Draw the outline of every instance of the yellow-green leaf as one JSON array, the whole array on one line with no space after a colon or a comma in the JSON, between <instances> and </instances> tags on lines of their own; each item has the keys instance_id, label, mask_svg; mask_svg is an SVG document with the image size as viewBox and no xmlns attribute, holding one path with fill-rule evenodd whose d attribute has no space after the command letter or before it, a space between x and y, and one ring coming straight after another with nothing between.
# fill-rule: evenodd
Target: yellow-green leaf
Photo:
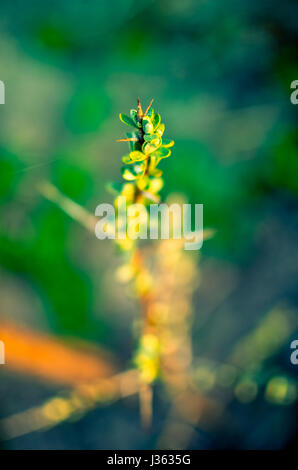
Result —
<instances>
[{"instance_id":1,"label":"yellow-green leaf","mask_svg":"<svg viewBox=\"0 0 298 470\"><path fill-rule=\"evenodd\" d=\"M137 127L137 126L133 119L130 117L122 113L120 113L119 116L120 120L124 123L131 126L136 127Z\"/></svg>"},{"instance_id":2,"label":"yellow-green leaf","mask_svg":"<svg viewBox=\"0 0 298 470\"><path fill-rule=\"evenodd\" d=\"M152 153L152 156L159 158L166 158L170 156L171 152L168 148L162 147L156 150L156 151Z\"/></svg>"},{"instance_id":3,"label":"yellow-green leaf","mask_svg":"<svg viewBox=\"0 0 298 470\"><path fill-rule=\"evenodd\" d=\"M161 116L158 114L154 114L154 115L152 119L152 123L155 131L156 128L157 129L160 124L161 120Z\"/></svg>"},{"instance_id":4,"label":"yellow-green leaf","mask_svg":"<svg viewBox=\"0 0 298 470\"><path fill-rule=\"evenodd\" d=\"M163 147L167 147L168 148L173 146L174 144L174 140L167 139L163 139L162 141L162 145Z\"/></svg>"},{"instance_id":5,"label":"yellow-green leaf","mask_svg":"<svg viewBox=\"0 0 298 470\"><path fill-rule=\"evenodd\" d=\"M163 134L165 129L165 125L164 124L160 124L156 130L155 128L155 134L159 136L160 138Z\"/></svg>"},{"instance_id":6,"label":"yellow-green leaf","mask_svg":"<svg viewBox=\"0 0 298 470\"><path fill-rule=\"evenodd\" d=\"M143 124L143 129L146 134L152 134L154 130L154 127L151 120L148 116L145 116L143 119L142 126Z\"/></svg>"},{"instance_id":7,"label":"yellow-green leaf","mask_svg":"<svg viewBox=\"0 0 298 470\"><path fill-rule=\"evenodd\" d=\"M121 170L122 176L125 180L130 181L131 181L135 180L137 176L135 175L133 171L132 171L128 168L127 167L123 167Z\"/></svg>"},{"instance_id":8,"label":"yellow-green leaf","mask_svg":"<svg viewBox=\"0 0 298 470\"><path fill-rule=\"evenodd\" d=\"M154 139L150 142L145 142L142 147L142 151L147 155L157 150L161 143L161 140L159 139Z\"/></svg>"}]
</instances>

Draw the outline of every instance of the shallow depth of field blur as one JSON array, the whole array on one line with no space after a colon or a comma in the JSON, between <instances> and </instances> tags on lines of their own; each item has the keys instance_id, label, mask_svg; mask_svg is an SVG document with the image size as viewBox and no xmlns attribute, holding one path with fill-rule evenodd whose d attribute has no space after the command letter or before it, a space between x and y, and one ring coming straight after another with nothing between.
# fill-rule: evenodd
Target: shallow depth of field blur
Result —
<instances>
[{"instance_id":1,"label":"shallow depth of field blur","mask_svg":"<svg viewBox=\"0 0 298 470\"><path fill-rule=\"evenodd\" d=\"M0 365L0 447L6 449L148 449L162 448L209 449L275 449L295 445L297 429L297 366L290 364L291 342L298 337L298 166L297 107L290 103L290 83L298 78L298 5L293 1L174 0L20 1L0 1L0 78L6 85L6 104L0 106L0 340L5 341L7 365ZM121 156L126 152L126 144L114 142L127 131L117 116L135 106L138 95L146 107L151 97L166 126L166 136L175 140L172 156L160 165L164 171L163 199L173 194L192 203L204 203L204 228L213 227L216 232L199 253L188 252L193 272L190 298L185 284L178 304L191 313L187 320L191 334L193 353L191 372L197 394L175 398L160 379L155 386L152 425L149 431L141 427L138 397L133 391L132 356L137 340L138 302L114 275L122 260L112 241L100 241L41 194L38 185L46 180L93 214L98 203L114 200L104 187L108 181L120 181ZM127 371L119 391L117 374ZM161 290L168 289L165 279L158 277ZM178 267L177 276L186 274Z\"/></svg>"}]
</instances>

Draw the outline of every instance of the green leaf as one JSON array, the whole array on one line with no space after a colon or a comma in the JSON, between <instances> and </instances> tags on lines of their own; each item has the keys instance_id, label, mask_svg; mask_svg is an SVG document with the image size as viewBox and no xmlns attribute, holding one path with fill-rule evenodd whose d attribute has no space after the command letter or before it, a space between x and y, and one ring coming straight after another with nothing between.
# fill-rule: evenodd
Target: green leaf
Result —
<instances>
[{"instance_id":1,"label":"green leaf","mask_svg":"<svg viewBox=\"0 0 298 470\"><path fill-rule=\"evenodd\" d=\"M152 153L152 156L159 158L166 158L170 156L171 155L171 151L167 148L163 147L160 147L159 149Z\"/></svg>"},{"instance_id":2,"label":"green leaf","mask_svg":"<svg viewBox=\"0 0 298 470\"><path fill-rule=\"evenodd\" d=\"M144 139L146 142L150 142L155 140L156 139L160 139L158 138L160 137L155 134L144 134Z\"/></svg>"},{"instance_id":3,"label":"green leaf","mask_svg":"<svg viewBox=\"0 0 298 470\"><path fill-rule=\"evenodd\" d=\"M146 166L144 162L140 162L140 163L135 164L133 168L136 175L137 174L139 176L144 173Z\"/></svg>"},{"instance_id":4,"label":"green leaf","mask_svg":"<svg viewBox=\"0 0 298 470\"><path fill-rule=\"evenodd\" d=\"M121 169L121 173L123 178L128 181L132 181L136 179L137 177L137 176L133 170L133 169L128 168L126 167L122 167Z\"/></svg>"},{"instance_id":5,"label":"green leaf","mask_svg":"<svg viewBox=\"0 0 298 470\"><path fill-rule=\"evenodd\" d=\"M162 170L158 169L159 168L155 168L151 171L151 175L155 177L161 177L163 173Z\"/></svg>"},{"instance_id":6,"label":"green leaf","mask_svg":"<svg viewBox=\"0 0 298 470\"><path fill-rule=\"evenodd\" d=\"M160 159L156 157L152 156L152 155L151 153L150 157L149 172L151 173L157 165L159 163Z\"/></svg>"},{"instance_id":7,"label":"green leaf","mask_svg":"<svg viewBox=\"0 0 298 470\"><path fill-rule=\"evenodd\" d=\"M130 158L135 162L143 161L148 157L142 152L138 151L134 151L130 153Z\"/></svg>"},{"instance_id":8,"label":"green leaf","mask_svg":"<svg viewBox=\"0 0 298 470\"><path fill-rule=\"evenodd\" d=\"M152 152L156 150L155 146L154 146L147 142L143 142L145 143L142 146L142 152L146 154L147 155L148 155Z\"/></svg>"},{"instance_id":9,"label":"green leaf","mask_svg":"<svg viewBox=\"0 0 298 470\"><path fill-rule=\"evenodd\" d=\"M153 118L152 119L152 123L154 127L154 130L157 129L160 124L161 120L161 116L158 114L154 114Z\"/></svg>"},{"instance_id":10,"label":"green leaf","mask_svg":"<svg viewBox=\"0 0 298 470\"><path fill-rule=\"evenodd\" d=\"M147 116L145 116L142 121L143 129L146 134L152 134L154 130L154 127L152 123L150 118Z\"/></svg>"},{"instance_id":11,"label":"green leaf","mask_svg":"<svg viewBox=\"0 0 298 470\"><path fill-rule=\"evenodd\" d=\"M132 118L122 113L120 113L119 116L120 120L124 123L131 126L136 127L137 127L136 123L134 122Z\"/></svg>"},{"instance_id":12,"label":"green leaf","mask_svg":"<svg viewBox=\"0 0 298 470\"><path fill-rule=\"evenodd\" d=\"M151 119L154 114L154 111L152 107L151 107L147 113L147 114Z\"/></svg>"},{"instance_id":13,"label":"green leaf","mask_svg":"<svg viewBox=\"0 0 298 470\"><path fill-rule=\"evenodd\" d=\"M137 178L143 176L145 169L145 165L142 161L141 163L134 164L133 166L129 167L123 167L121 170L121 171L123 178L129 181L135 180Z\"/></svg>"},{"instance_id":14,"label":"green leaf","mask_svg":"<svg viewBox=\"0 0 298 470\"><path fill-rule=\"evenodd\" d=\"M106 185L106 187L107 191L115 195L119 195L121 193L122 189L122 183L116 182L108 182Z\"/></svg>"},{"instance_id":15,"label":"green leaf","mask_svg":"<svg viewBox=\"0 0 298 470\"><path fill-rule=\"evenodd\" d=\"M130 115L133 120L136 121L137 115L137 110L133 109L130 110Z\"/></svg>"},{"instance_id":16,"label":"green leaf","mask_svg":"<svg viewBox=\"0 0 298 470\"><path fill-rule=\"evenodd\" d=\"M156 150L158 149L158 148L161 144L161 139L154 139L150 142L145 142L142 147L142 151L146 154L150 154Z\"/></svg>"},{"instance_id":17,"label":"green leaf","mask_svg":"<svg viewBox=\"0 0 298 470\"><path fill-rule=\"evenodd\" d=\"M163 147L167 147L168 148L173 146L174 144L174 140L167 139L163 139L162 141L162 145Z\"/></svg>"},{"instance_id":18,"label":"green leaf","mask_svg":"<svg viewBox=\"0 0 298 470\"><path fill-rule=\"evenodd\" d=\"M136 127L141 128L139 127L143 127L142 126L141 122L138 120L137 111L138 110L132 109L130 111L130 115Z\"/></svg>"},{"instance_id":19,"label":"green leaf","mask_svg":"<svg viewBox=\"0 0 298 470\"><path fill-rule=\"evenodd\" d=\"M163 134L165 129L165 125L164 124L160 124L156 130L155 128L155 134L157 134L160 138Z\"/></svg>"},{"instance_id":20,"label":"green leaf","mask_svg":"<svg viewBox=\"0 0 298 470\"><path fill-rule=\"evenodd\" d=\"M132 161L129 154L126 155L122 157L122 162L126 164L130 164L134 163L133 159Z\"/></svg>"},{"instance_id":21,"label":"green leaf","mask_svg":"<svg viewBox=\"0 0 298 470\"><path fill-rule=\"evenodd\" d=\"M150 182L149 191L155 194L161 190L163 186L164 183L162 178L154 178L150 180Z\"/></svg>"},{"instance_id":22,"label":"green leaf","mask_svg":"<svg viewBox=\"0 0 298 470\"><path fill-rule=\"evenodd\" d=\"M150 181L148 177L146 176L147 177L143 177L139 179L138 179L137 183L137 187L142 191L147 189L149 186Z\"/></svg>"},{"instance_id":23,"label":"green leaf","mask_svg":"<svg viewBox=\"0 0 298 470\"><path fill-rule=\"evenodd\" d=\"M130 164L134 163L135 162L143 161L148 157L143 152L137 151L131 151L129 155L125 155L122 159L123 163Z\"/></svg>"}]
</instances>

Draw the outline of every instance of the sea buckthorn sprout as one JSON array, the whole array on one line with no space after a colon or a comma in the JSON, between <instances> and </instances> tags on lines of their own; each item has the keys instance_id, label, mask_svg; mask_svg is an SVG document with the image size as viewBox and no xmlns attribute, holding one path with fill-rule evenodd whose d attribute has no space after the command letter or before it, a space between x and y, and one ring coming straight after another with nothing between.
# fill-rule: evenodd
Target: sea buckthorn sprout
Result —
<instances>
[{"instance_id":1,"label":"sea buckthorn sprout","mask_svg":"<svg viewBox=\"0 0 298 470\"><path fill-rule=\"evenodd\" d=\"M133 128L132 132L127 133L126 138L117 140L129 142L130 151L127 155L123 156L122 160L125 165L121 170L123 178L127 181L134 181L136 189L141 192L146 190L150 194L156 195L163 185L160 179L162 175L162 171L158 167L159 162L164 158L168 158L171 154L170 146L171 148L175 141L163 138L165 127L159 114L154 112L152 105L152 100L144 113L138 99L138 109L131 109L130 116L120 113L120 120ZM137 196L141 196L138 192Z\"/></svg>"},{"instance_id":2,"label":"sea buckthorn sprout","mask_svg":"<svg viewBox=\"0 0 298 470\"><path fill-rule=\"evenodd\" d=\"M171 153L171 148L174 144L173 140L163 138L165 126L161 121L160 115L153 110L151 101L144 113L142 110L141 104L138 98L138 104L137 109L131 109L129 116L122 113L119 116L121 121L133 129L126 133L126 137L116 140L119 142L129 142L129 153L122 157L122 161L124 165L121 169L122 178L126 181L122 184L112 183L109 186L112 191L117 194L115 201L115 207L119 214L119 205L123 199L119 196L126 196L126 205L137 203L147 206L151 203L158 203L160 199L159 193L163 186L162 171L158 166L162 159L170 157ZM123 240L116 237L117 243L125 250L131 250L134 244L128 236ZM127 231L129 234L129 226Z\"/></svg>"},{"instance_id":3,"label":"sea buckthorn sprout","mask_svg":"<svg viewBox=\"0 0 298 470\"><path fill-rule=\"evenodd\" d=\"M123 203L127 207L133 204L141 204L145 207L152 203L157 203L161 200L159 193L163 186L162 170L158 166L162 159L170 157L174 141L164 138L165 125L161 121L161 116L153 110L151 101L144 113L139 98L137 104L137 109L131 109L129 115L120 113L119 117L122 122L132 128L124 138L118 139L118 142L128 142L130 151L121 158L124 165L121 169L121 173L125 182L121 184L109 184L110 188L117 194L114 202L117 221L117 226L121 227L122 223L121 216ZM115 242L127 253L126 264L118 270L121 278L125 277L134 282L134 291L139 300L142 312L142 328L134 361L139 372L140 384L141 411L144 422L149 422L151 418L151 384L157 379L160 369L160 342L156 325L150 318L148 314L152 295L154 291L154 282L148 269L143 255L136 245L136 240L130 236L132 229L132 222L127 220L126 237L116 236ZM146 208L142 219L138 218L139 223L147 227L149 220L149 212Z\"/></svg>"},{"instance_id":4,"label":"sea buckthorn sprout","mask_svg":"<svg viewBox=\"0 0 298 470\"><path fill-rule=\"evenodd\" d=\"M124 181L120 183L111 183L107 186L115 195L113 217L105 220L105 229L115 241L122 251L123 261L116 271L116 277L119 282L130 284L131 292L138 301L140 313L136 322L138 337L133 360L134 370L120 374L119 395L139 393L141 417L144 425L149 425L151 421L153 384L160 378L168 392L179 414L183 413L180 404L182 399L189 403L195 386L192 374L191 321L192 309L192 296L200 277L197 262L198 254L184 250L184 238L175 239L172 233L165 239L137 246L137 237L129 237L137 223L127 214L139 205L144 210L142 217L136 217L139 225L156 227L157 221L150 220L150 203L160 203L160 191L163 186L162 170L158 167L161 160L170 156L174 141L163 138L165 127L159 114L152 109L152 100L144 113L138 99L137 109L132 109L129 115L120 114L120 120L131 128L124 138L118 140L129 144L129 153L123 156L123 167L121 171ZM84 208L64 195L51 183L44 181L39 186L40 192L93 234L98 222L95 216ZM182 207L185 199L176 194L173 201ZM194 422L193 412L189 415L186 407L185 421ZM213 236L213 230L204 230L204 240ZM48 420L40 426L48 425ZM122 205L127 213L125 217ZM165 426L165 437L168 432ZM43 408L39 411L43 414Z\"/></svg>"}]
</instances>

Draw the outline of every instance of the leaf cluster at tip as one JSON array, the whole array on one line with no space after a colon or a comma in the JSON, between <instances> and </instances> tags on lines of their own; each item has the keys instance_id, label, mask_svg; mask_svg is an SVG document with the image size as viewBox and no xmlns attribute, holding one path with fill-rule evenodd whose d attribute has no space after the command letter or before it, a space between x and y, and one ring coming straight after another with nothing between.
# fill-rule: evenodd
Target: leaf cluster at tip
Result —
<instances>
[{"instance_id":1,"label":"leaf cluster at tip","mask_svg":"<svg viewBox=\"0 0 298 470\"><path fill-rule=\"evenodd\" d=\"M127 125L134 128L126 134L126 138L119 140L129 142L130 152L121 158L125 165L121 171L124 179L130 182L134 181L138 188L142 190L151 190L162 186L162 180L160 185L153 180L162 176L162 171L156 167L161 160L170 156L171 152L170 147L174 146L174 141L163 138L165 127L159 114L154 112L150 104L144 114L138 101L138 110L134 109L130 109L130 115L119 113L120 120Z\"/></svg>"}]
</instances>

